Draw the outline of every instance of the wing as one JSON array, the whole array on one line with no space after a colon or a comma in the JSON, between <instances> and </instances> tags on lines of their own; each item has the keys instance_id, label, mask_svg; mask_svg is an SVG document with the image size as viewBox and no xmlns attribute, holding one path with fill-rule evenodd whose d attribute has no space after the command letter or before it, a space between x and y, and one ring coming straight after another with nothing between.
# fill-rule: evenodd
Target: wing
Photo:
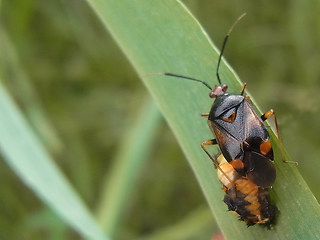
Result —
<instances>
[{"instance_id":1,"label":"wing","mask_svg":"<svg viewBox=\"0 0 320 240\"><path fill-rule=\"evenodd\" d=\"M227 131L223 128L215 123L216 122L208 121L208 123L211 129L214 133L215 135L220 148L224 156L228 162L231 162L233 159L238 158L243 155L242 147L241 146L241 142L240 142L236 139Z\"/></svg>"},{"instance_id":2,"label":"wing","mask_svg":"<svg viewBox=\"0 0 320 240\"><path fill-rule=\"evenodd\" d=\"M245 151L244 156L244 162L247 174L247 177L254 183L259 186L264 187L264 188L269 187L274 183L276 176L276 171L272 161L267 157L259 153L252 151Z\"/></svg>"},{"instance_id":3,"label":"wing","mask_svg":"<svg viewBox=\"0 0 320 240\"><path fill-rule=\"evenodd\" d=\"M266 141L269 139L269 135L268 131L261 118L256 112L254 108L251 103L246 100L244 100L244 110L243 108L244 113L245 135L244 133L246 141L247 140L253 138L258 139L256 138L260 138L262 141Z\"/></svg>"}]
</instances>

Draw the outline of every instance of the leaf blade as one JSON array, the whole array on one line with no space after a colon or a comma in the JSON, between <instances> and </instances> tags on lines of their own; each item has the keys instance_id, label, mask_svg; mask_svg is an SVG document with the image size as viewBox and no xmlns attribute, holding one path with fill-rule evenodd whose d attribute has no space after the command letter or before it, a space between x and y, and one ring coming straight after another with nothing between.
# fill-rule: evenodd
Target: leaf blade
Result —
<instances>
[{"instance_id":1,"label":"leaf blade","mask_svg":"<svg viewBox=\"0 0 320 240\"><path fill-rule=\"evenodd\" d=\"M198 114L208 110L210 106L205 89L193 83L163 77L143 77L144 82L159 105L170 126L177 137L194 171L220 227L228 239L300 239L302 235L306 238L319 238L320 234L319 229L320 223L319 219L320 211L319 205L301 177L295 167L276 162L278 176L272 194L278 202L276 204L281 211L278 217L278 223L271 232L258 226L247 229L244 223L239 221L231 214L226 213L226 207L222 202L223 194L212 165L200 148L200 143L204 140L213 138L204 121ZM210 83L217 81L213 78L218 56L216 49L198 23L179 2L171 1L130 1L130 2L87 0L107 27L140 75L145 76L149 73L168 72L190 76L205 80L211 79ZM223 64L221 68L221 77L232 93L240 93L241 85L238 78L230 67ZM299 215L306 215L308 219L308 225L300 224ZM279 149L278 144L273 135L272 141L277 154ZM276 154L276 159L281 159L280 155ZM303 227L307 227L310 231L305 231ZM288 205L288 201L295 204ZM213 152L217 153L216 147Z\"/></svg>"},{"instance_id":2,"label":"leaf blade","mask_svg":"<svg viewBox=\"0 0 320 240\"><path fill-rule=\"evenodd\" d=\"M45 149L32 131L19 111L0 83L0 130L1 134L0 139L0 150L6 162L28 187L30 187L39 198L53 208L56 213L67 223L84 236L92 239L103 240L107 239L97 225L85 205L49 156Z\"/></svg>"}]
</instances>

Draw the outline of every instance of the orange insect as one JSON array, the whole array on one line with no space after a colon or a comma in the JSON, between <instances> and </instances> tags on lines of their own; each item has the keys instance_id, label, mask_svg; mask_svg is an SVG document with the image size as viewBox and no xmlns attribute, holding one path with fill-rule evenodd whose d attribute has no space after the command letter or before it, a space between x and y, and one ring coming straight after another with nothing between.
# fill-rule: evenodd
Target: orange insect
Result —
<instances>
[{"instance_id":1,"label":"orange insect","mask_svg":"<svg viewBox=\"0 0 320 240\"><path fill-rule=\"evenodd\" d=\"M228 205L228 210L233 212L237 214L240 218L240 220L244 221L249 226L257 224L265 225L269 228L274 222L277 209L274 205L271 204L269 193L267 188L264 188L253 183L248 177L239 175L232 165L226 161L226 160L221 153L217 159L219 166L221 170L218 169L218 177L223 186L223 190L224 190L226 194L224 198L224 202ZM223 171L224 173L220 172Z\"/></svg>"}]
</instances>

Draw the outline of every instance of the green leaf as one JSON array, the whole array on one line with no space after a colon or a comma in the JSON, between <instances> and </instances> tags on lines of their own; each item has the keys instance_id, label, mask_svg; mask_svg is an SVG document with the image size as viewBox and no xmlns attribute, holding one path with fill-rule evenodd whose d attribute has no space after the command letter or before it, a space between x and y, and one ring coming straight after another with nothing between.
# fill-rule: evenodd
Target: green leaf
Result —
<instances>
[{"instance_id":1,"label":"green leaf","mask_svg":"<svg viewBox=\"0 0 320 240\"><path fill-rule=\"evenodd\" d=\"M43 146L32 131L21 114L18 109L8 95L2 85L0 85L0 147L1 153L5 160L26 185L30 187L35 192L37 196L50 206L64 221L74 228L81 234L87 238L99 240L107 239L97 225L95 221L79 197L62 174L48 154Z\"/></svg>"},{"instance_id":2,"label":"green leaf","mask_svg":"<svg viewBox=\"0 0 320 240\"><path fill-rule=\"evenodd\" d=\"M218 55L217 51L199 24L183 5L179 1L165 0L160 1L140 0L121 1L117 0L87 0L113 36L141 77L155 99L175 134L192 167L215 217L220 227L227 239L320 239L320 209L318 204L308 187L298 172L295 166L281 163L281 159L277 140L272 135L272 142L276 155L277 178L272 191L272 197L279 210L276 224L271 231L259 226L248 228L232 214L226 211L226 207L222 200L224 194L216 175L216 171L208 158L200 148L200 143L205 140L213 138L204 118L200 118L200 113L209 111L212 102L208 97L208 90L200 84L185 80L162 76L147 76L151 73L168 72L186 75L207 81L212 85L216 84L215 72ZM228 84L230 93L239 93L242 85L238 78L230 67L223 63L220 74L222 81ZM212 147L212 153L218 153L218 147ZM230 19L231 26L234 19Z\"/></svg>"}]
</instances>

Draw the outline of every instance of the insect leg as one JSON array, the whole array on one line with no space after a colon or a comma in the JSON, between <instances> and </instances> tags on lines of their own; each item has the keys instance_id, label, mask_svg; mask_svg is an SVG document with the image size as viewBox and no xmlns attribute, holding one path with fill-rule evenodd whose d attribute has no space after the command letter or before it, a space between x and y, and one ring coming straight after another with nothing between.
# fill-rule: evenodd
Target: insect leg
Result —
<instances>
[{"instance_id":1,"label":"insect leg","mask_svg":"<svg viewBox=\"0 0 320 240\"><path fill-rule=\"evenodd\" d=\"M265 113L261 116L261 119L264 121L270 117L271 116L273 116L273 118L276 128L278 138L280 146L280 151L281 149L282 156L284 156L284 147L283 147L280 134L277 120L275 113L273 109L271 109ZM293 161L286 161L283 157L282 161L288 163L294 163L294 164L298 165L298 163Z\"/></svg>"},{"instance_id":2,"label":"insect leg","mask_svg":"<svg viewBox=\"0 0 320 240\"><path fill-rule=\"evenodd\" d=\"M215 139L210 139L212 140L208 140L201 143L201 146L202 148L212 161L217 168L219 167L219 164L217 160L212 157L210 153L206 150L205 146L215 145L217 144L217 140Z\"/></svg>"},{"instance_id":3,"label":"insect leg","mask_svg":"<svg viewBox=\"0 0 320 240\"><path fill-rule=\"evenodd\" d=\"M245 96L245 98L249 103L253 104L251 98L249 96Z\"/></svg>"},{"instance_id":4,"label":"insect leg","mask_svg":"<svg viewBox=\"0 0 320 240\"><path fill-rule=\"evenodd\" d=\"M225 177L227 178L230 183L234 182L232 181L231 180L227 174L221 169L217 160L218 159L213 158L211 154L207 151L205 147L208 146L212 145L216 145L217 144L217 140L215 139L210 139L212 140L208 140L201 143L201 146L204 151L209 157L212 161L217 169L222 172Z\"/></svg>"},{"instance_id":5,"label":"insect leg","mask_svg":"<svg viewBox=\"0 0 320 240\"><path fill-rule=\"evenodd\" d=\"M277 119L273 109L271 109L269 110L261 116L261 119L264 121L270 117L271 116L273 116L274 121L276 128L278 139L280 143L280 145L282 145L281 138L278 125Z\"/></svg>"},{"instance_id":6,"label":"insect leg","mask_svg":"<svg viewBox=\"0 0 320 240\"><path fill-rule=\"evenodd\" d=\"M209 117L209 113L201 113L201 117Z\"/></svg>"},{"instance_id":7,"label":"insect leg","mask_svg":"<svg viewBox=\"0 0 320 240\"><path fill-rule=\"evenodd\" d=\"M240 95L243 95L247 85L248 84L244 83L241 91Z\"/></svg>"}]
</instances>

